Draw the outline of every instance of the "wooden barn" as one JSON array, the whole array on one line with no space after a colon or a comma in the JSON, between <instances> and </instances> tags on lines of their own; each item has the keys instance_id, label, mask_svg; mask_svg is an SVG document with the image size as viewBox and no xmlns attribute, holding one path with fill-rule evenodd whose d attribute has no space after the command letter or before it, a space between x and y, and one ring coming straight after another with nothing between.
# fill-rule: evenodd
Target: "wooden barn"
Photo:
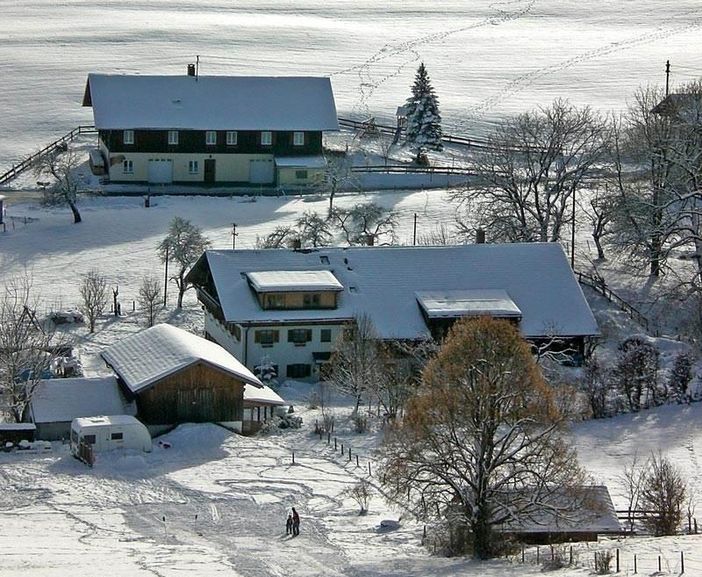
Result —
<instances>
[{"instance_id":1,"label":"wooden barn","mask_svg":"<svg viewBox=\"0 0 702 577\"><path fill-rule=\"evenodd\" d=\"M215 343L168 324L160 324L128 337L104 350L100 355L116 374L125 394L136 401L138 418L149 427L151 434L157 434L175 425L186 422L217 422L239 431L243 431L244 409L244 391L246 386L256 389L263 389L263 384L233 356Z\"/></svg>"}]
</instances>

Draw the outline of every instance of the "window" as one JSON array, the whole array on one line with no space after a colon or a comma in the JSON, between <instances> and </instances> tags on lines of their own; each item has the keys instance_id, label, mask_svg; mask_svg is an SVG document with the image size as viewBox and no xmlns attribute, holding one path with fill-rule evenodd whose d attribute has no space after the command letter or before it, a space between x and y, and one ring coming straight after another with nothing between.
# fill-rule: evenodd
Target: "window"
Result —
<instances>
[{"instance_id":1,"label":"window","mask_svg":"<svg viewBox=\"0 0 702 577\"><path fill-rule=\"evenodd\" d=\"M305 140L305 136L304 132L299 132L295 131L297 132L293 132L293 145L296 146L304 146Z\"/></svg>"},{"instance_id":2,"label":"window","mask_svg":"<svg viewBox=\"0 0 702 577\"><path fill-rule=\"evenodd\" d=\"M177 130L169 130L168 133L168 144L171 145L178 145L179 138L179 134Z\"/></svg>"},{"instance_id":3,"label":"window","mask_svg":"<svg viewBox=\"0 0 702 577\"><path fill-rule=\"evenodd\" d=\"M119 432L115 433L111 433L111 440L123 440L123 434L122 432Z\"/></svg>"},{"instance_id":4,"label":"window","mask_svg":"<svg viewBox=\"0 0 702 577\"><path fill-rule=\"evenodd\" d=\"M256 330L254 336L254 341L260 344L264 347L272 347L275 343L279 342L279 330Z\"/></svg>"},{"instance_id":5,"label":"window","mask_svg":"<svg viewBox=\"0 0 702 577\"><path fill-rule=\"evenodd\" d=\"M124 160L123 163L123 172L126 174L133 174L134 170L133 169L133 161L131 160Z\"/></svg>"},{"instance_id":6,"label":"window","mask_svg":"<svg viewBox=\"0 0 702 577\"><path fill-rule=\"evenodd\" d=\"M83 441L84 443L92 445L96 443L96 436L94 435L84 435L83 437Z\"/></svg>"},{"instance_id":7,"label":"window","mask_svg":"<svg viewBox=\"0 0 702 577\"><path fill-rule=\"evenodd\" d=\"M304 346L308 342L312 340L312 333L311 329L289 329L288 332L288 342L294 343L297 346Z\"/></svg>"},{"instance_id":8,"label":"window","mask_svg":"<svg viewBox=\"0 0 702 577\"><path fill-rule=\"evenodd\" d=\"M331 341L331 329L321 329L320 338L320 342L326 343L330 343Z\"/></svg>"},{"instance_id":9,"label":"window","mask_svg":"<svg viewBox=\"0 0 702 577\"><path fill-rule=\"evenodd\" d=\"M285 308L286 303L285 294L279 294L273 293L271 294L266 294L264 298L265 306L264 308L271 309L281 309Z\"/></svg>"},{"instance_id":10,"label":"window","mask_svg":"<svg viewBox=\"0 0 702 577\"><path fill-rule=\"evenodd\" d=\"M298 179L305 179L305 181L308 177L308 171L306 170L296 170L295 173L295 178Z\"/></svg>"},{"instance_id":11,"label":"window","mask_svg":"<svg viewBox=\"0 0 702 577\"><path fill-rule=\"evenodd\" d=\"M292 378L292 379L309 377L311 374L311 366L308 364L293 364L287 365L286 372L287 378Z\"/></svg>"},{"instance_id":12,"label":"window","mask_svg":"<svg viewBox=\"0 0 702 577\"><path fill-rule=\"evenodd\" d=\"M265 131L261 132L261 145L264 146L271 146L272 144L272 132L270 131Z\"/></svg>"},{"instance_id":13,"label":"window","mask_svg":"<svg viewBox=\"0 0 702 577\"><path fill-rule=\"evenodd\" d=\"M198 174L199 172L199 163L197 160L193 160L188 162L188 170L189 174Z\"/></svg>"},{"instance_id":14,"label":"window","mask_svg":"<svg viewBox=\"0 0 702 577\"><path fill-rule=\"evenodd\" d=\"M303 295L303 304L305 308L316 308L320 306L321 302L321 295L318 293L308 293Z\"/></svg>"},{"instance_id":15,"label":"window","mask_svg":"<svg viewBox=\"0 0 702 577\"><path fill-rule=\"evenodd\" d=\"M217 143L217 132L215 131L206 131L206 145L216 145Z\"/></svg>"},{"instance_id":16,"label":"window","mask_svg":"<svg viewBox=\"0 0 702 577\"><path fill-rule=\"evenodd\" d=\"M238 135L237 131L227 131L226 134L226 144L230 146L234 146L238 144Z\"/></svg>"},{"instance_id":17,"label":"window","mask_svg":"<svg viewBox=\"0 0 702 577\"><path fill-rule=\"evenodd\" d=\"M235 338L238 341L242 340L241 339L241 329L239 325L234 324L232 325L228 325L229 328L231 333Z\"/></svg>"},{"instance_id":18,"label":"window","mask_svg":"<svg viewBox=\"0 0 702 577\"><path fill-rule=\"evenodd\" d=\"M130 144L128 145L134 144L134 131L132 130L124 130L123 133L123 142L125 145Z\"/></svg>"}]
</instances>

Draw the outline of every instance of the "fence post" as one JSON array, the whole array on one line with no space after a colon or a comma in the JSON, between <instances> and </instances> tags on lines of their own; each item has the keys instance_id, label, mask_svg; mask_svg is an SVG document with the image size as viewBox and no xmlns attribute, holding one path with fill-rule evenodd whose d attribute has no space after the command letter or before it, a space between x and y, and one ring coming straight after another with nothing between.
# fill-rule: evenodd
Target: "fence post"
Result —
<instances>
[{"instance_id":1,"label":"fence post","mask_svg":"<svg viewBox=\"0 0 702 577\"><path fill-rule=\"evenodd\" d=\"M336 452L337 448L337 439L335 436L334 441L334 449Z\"/></svg>"},{"instance_id":2,"label":"fence post","mask_svg":"<svg viewBox=\"0 0 702 577\"><path fill-rule=\"evenodd\" d=\"M536 563L537 565L540 564L540 550L539 546L537 546L536 553Z\"/></svg>"},{"instance_id":3,"label":"fence post","mask_svg":"<svg viewBox=\"0 0 702 577\"><path fill-rule=\"evenodd\" d=\"M348 460L350 463L352 459L351 448L351 447L349 447L348 454Z\"/></svg>"},{"instance_id":4,"label":"fence post","mask_svg":"<svg viewBox=\"0 0 702 577\"><path fill-rule=\"evenodd\" d=\"M292 454L292 464L295 464L295 453L293 449Z\"/></svg>"},{"instance_id":5,"label":"fence post","mask_svg":"<svg viewBox=\"0 0 702 577\"><path fill-rule=\"evenodd\" d=\"M372 476L371 469L371 463L369 460L368 465L368 475L371 476Z\"/></svg>"},{"instance_id":6,"label":"fence post","mask_svg":"<svg viewBox=\"0 0 702 577\"><path fill-rule=\"evenodd\" d=\"M634 571L633 571L635 575L637 572L637 556L638 555L634 554L633 559Z\"/></svg>"},{"instance_id":7,"label":"fence post","mask_svg":"<svg viewBox=\"0 0 702 577\"><path fill-rule=\"evenodd\" d=\"M340 446L341 453L342 457L344 454L344 446L342 442Z\"/></svg>"},{"instance_id":8,"label":"fence post","mask_svg":"<svg viewBox=\"0 0 702 577\"><path fill-rule=\"evenodd\" d=\"M658 571L660 574L661 570L661 566L662 568L661 561L661 555L658 555Z\"/></svg>"},{"instance_id":9,"label":"fence post","mask_svg":"<svg viewBox=\"0 0 702 577\"><path fill-rule=\"evenodd\" d=\"M573 562L573 547L574 546L570 545L569 550L569 565L572 566Z\"/></svg>"},{"instance_id":10,"label":"fence post","mask_svg":"<svg viewBox=\"0 0 702 577\"><path fill-rule=\"evenodd\" d=\"M356 455L356 467L357 467L361 466L359 464L359 457L360 456Z\"/></svg>"},{"instance_id":11,"label":"fence post","mask_svg":"<svg viewBox=\"0 0 702 577\"><path fill-rule=\"evenodd\" d=\"M327 436L327 442L328 446L330 443L331 435L328 431Z\"/></svg>"},{"instance_id":12,"label":"fence post","mask_svg":"<svg viewBox=\"0 0 702 577\"><path fill-rule=\"evenodd\" d=\"M524 564L525 562L525 548L524 544L522 544L521 549L521 563Z\"/></svg>"},{"instance_id":13,"label":"fence post","mask_svg":"<svg viewBox=\"0 0 702 577\"><path fill-rule=\"evenodd\" d=\"M684 556L684 552L682 551L680 552L681 568L681 574L685 573Z\"/></svg>"},{"instance_id":14,"label":"fence post","mask_svg":"<svg viewBox=\"0 0 702 577\"><path fill-rule=\"evenodd\" d=\"M618 548L616 550L616 572L619 573L620 571L620 552Z\"/></svg>"}]
</instances>

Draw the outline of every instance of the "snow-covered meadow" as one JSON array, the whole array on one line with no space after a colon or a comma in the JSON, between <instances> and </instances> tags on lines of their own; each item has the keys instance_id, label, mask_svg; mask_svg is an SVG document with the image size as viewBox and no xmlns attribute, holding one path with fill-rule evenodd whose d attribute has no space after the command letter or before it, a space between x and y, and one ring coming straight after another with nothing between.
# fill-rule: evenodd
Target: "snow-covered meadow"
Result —
<instances>
[{"instance_id":1,"label":"snow-covered meadow","mask_svg":"<svg viewBox=\"0 0 702 577\"><path fill-rule=\"evenodd\" d=\"M702 75L702 54L697 48L702 21L700 0L662 1L486 0L441 2L350 0L269 0L231 3L224 0L128 0L100 5L81 0L1 0L0 68L3 80L0 95L0 170L75 126L93 121L89 109L80 108L86 74L93 71L181 75L199 53L202 74L331 74L340 114L389 118L406 97L418 62L424 60L440 99L447 132L480 134L495 120L561 96L602 110L621 109L637 85L663 81L665 59L671 59L673 85ZM115 575L214 575L261 576L336 575L344 577L450 575L516 576L540 573L540 568L499 561L483 564L435 557L420 545L422 527L404 518L398 531L378 531L380 520L402 515L375 496L369 516L357 517L354 503L340 494L362 474L379 436L359 437L343 429L337 433L361 453L361 468L334 453L309 432L318 413L305 409L305 392L282 389L306 420L304 430L247 440L210 425L180 427L165 438L172 446L147 455L102 456L90 471L57 445L47 453L0 453L0 576L94 576L98 566ZM79 202L85 221L74 227L68 209L44 209L9 190L7 231L0 234L0 281L28 272L47 309L76 307L81 274L97 268L120 293L124 317L104 316L92 337L83 326L69 329L88 374L105 371L95 354L104 346L143 327L143 317L131 307L140 281L146 273L164 274L155 250L173 216L184 216L202 228L217 249L231 246L232 223L237 223L237 247L249 247L277 225L292 224L304 210L326 211L327 199L312 197L265 198L158 196L147 210L140 197L86 198ZM596 480L610 484L617 506L623 505L616 478L630 455L662 449L700 488L701 405L673 406L578 425L572 434L582 460ZM400 242L410 243L415 213L420 235L454 220L457 208L442 190L341 195L336 202L345 206L369 199L398 212ZM632 574L631 555L638 554L640 574L654 574L657 555L663 555L663 574L679 574L679 551L686 551L686 574L702 574L699 536L628 540L595 546L622 548L623 574ZM203 318L191 292L183 312L173 312L173 297L161 319L200 332ZM285 509L294 504L303 516L302 535L294 540L284 538ZM597 314L619 329L636 331L601 302ZM577 258L584 265L596 255L580 229ZM592 550L583 548L581 568L557 571L556 575L587 575ZM615 286L628 263L613 266Z\"/></svg>"},{"instance_id":2,"label":"snow-covered meadow","mask_svg":"<svg viewBox=\"0 0 702 577\"><path fill-rule=\"evenodd\" d=\"M331 75L340 114L391 119L397 106L405 102L418 62L424 60L438 94L447 132L480 133L495 119L562 97L603 110L621 109L637 86L664 82L665 60L670 59L673 85L702 75L702 53L697 49L702 21L702 7L698 0L620 0L612 3L606 0L447 0L437 3L415 0L332 0L249 0L233 3L227 0L129 0L98 4L87 0L0 0L3 27L0 36L0 69L2 80L0 95L0 170L79 124L92 123L90 110L80 107L88 72L144 74L184 74L186 65L200 55L201 74L302 75Z\"/></svg>"}]
</instances>

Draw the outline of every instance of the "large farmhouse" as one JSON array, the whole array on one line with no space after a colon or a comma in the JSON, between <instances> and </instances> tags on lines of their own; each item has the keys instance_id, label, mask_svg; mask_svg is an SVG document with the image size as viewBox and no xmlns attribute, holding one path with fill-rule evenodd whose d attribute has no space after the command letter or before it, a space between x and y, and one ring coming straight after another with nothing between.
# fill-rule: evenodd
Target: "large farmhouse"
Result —
<instances>
[{"instance_id":1,"label":"large farmhouse","mask_svg":"<svg viewBox=\"0 0 702 577\"><path fill-rule=\"evenodd\" d=\"M330 80L322 77L263 77L197 76L189 70L189 74L180 76L143 76L92 74L88 76L82 105L93 107L94 123L99 133L99 146L110 182L122 183L233 185L309 185L321 179L325 165L322 143L323 131L338 131L338 121Z\"/></svg>"},{"instance_id":2,"label":"large farmhouse","mask_svg":"<svg viewBox=\"0 0 702 577\"><path fill-rule=\"evenodd\" d=\"M254 371L263 363L276 365L279 377L317 380L321 365L329 359L334 343L345 325L361 314L369 315L380 339L414 341L443 337L450 324L460 317L488 315L517 323L524 337L536 343L558 340L581 352L586 338L598 335L597 324L559 244L555 243L530 243L526 244L485 244L433 247L363 247L304 250L211 250L204 253L187 276L195 284L205 311L205 336L219 343Z\"/></svg>"}]
</instances>

